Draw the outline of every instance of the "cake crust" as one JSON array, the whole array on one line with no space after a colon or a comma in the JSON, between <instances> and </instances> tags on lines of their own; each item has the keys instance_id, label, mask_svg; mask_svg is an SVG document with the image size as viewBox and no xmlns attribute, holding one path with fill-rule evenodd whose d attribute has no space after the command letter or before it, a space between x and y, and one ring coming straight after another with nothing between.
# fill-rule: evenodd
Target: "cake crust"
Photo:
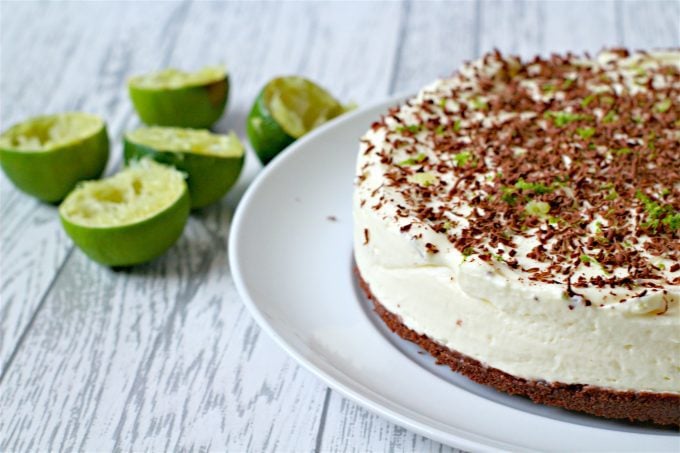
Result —
<instances>
[{"instance_id":1,"label":"cake crust","mask_svg":"<svg viewBox=\"0 0 680 453\"><path fill-rule=\"evenodd\" d=\"M360 286L373 305L376 312L392 332L407 340L417 344L435 358L437 364L449 366L453 370L478 383L490 386L505 393L527 397L535 403L559 407L566 409L612 419L623 419L635 422L650 422L655 424L680 428L680 394L641 392L613 390L590 385L557 383L552 383L515 377L498 369L489 367L470 357L440 345L428 337L417 333L405 325L398 316L387 310L373 294L368 284L362 277L359 268L354 268Z\"/></svg>"}]
</instances>

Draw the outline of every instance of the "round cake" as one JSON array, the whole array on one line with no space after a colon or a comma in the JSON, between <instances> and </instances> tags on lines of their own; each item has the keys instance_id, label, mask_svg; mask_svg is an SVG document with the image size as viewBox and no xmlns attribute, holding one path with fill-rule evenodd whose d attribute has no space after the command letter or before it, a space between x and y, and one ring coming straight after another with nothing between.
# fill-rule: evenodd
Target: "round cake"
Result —
<instances>
[{"instance_id":1,"label":"round cake","mask_svg":"<svg viewBox=\"0 0 680 453\"><path fill-rule=\"evenodd\" d=\"M354 251L359 280L383 320L395 333L420 345L440 362L482 384L541 403L605 417L680 426L680 50L630 54L624 50L610 50L595 57L568 55L524 61L495 52L464 66L450 78L436 81L404 104L387 112L362 138L358 157L354 204Z\"/></svg>"}]
</instances>

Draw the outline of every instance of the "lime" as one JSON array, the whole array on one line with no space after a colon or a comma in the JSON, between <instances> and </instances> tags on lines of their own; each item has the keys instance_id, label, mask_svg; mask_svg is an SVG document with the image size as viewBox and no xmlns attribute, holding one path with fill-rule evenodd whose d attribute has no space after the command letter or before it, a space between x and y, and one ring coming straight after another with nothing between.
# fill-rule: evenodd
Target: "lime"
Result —
<instances>
[{"instance_id":1,"label":"lime","mask_svg":"<svg viewBox=\"0 0 680 453\"><path fill-rule=\"evenodd\" d=\"M288 76L276 78L267 83L257 97L247 119L247 135L256 153L263 164L267 163L287 146L316 127L345 112L349 109L342 105L324 89L313 82L304 78L296 76Z\"/></svg>"},{"instance_id":2,"label":"lime","mask_svg":"<svg viewBox=\"0 0 680 453\"><path fill-rule=\"evenodd\" d=\"M17 188L46 202L59 202L71 191L78 181L99 177L106 166L109 153L109 143L105 123L99 117L89 114L72 112L31 118L10 128L0 136L0 163L5 173Z\"/></svg>"},{"instance_id":3,"label":"lime","mask_svg":"<svg viewBox=\"0 0 680 453\"><path fill-rule=\"evenodd\" d=\"M206 67L194 73L189 73L174 69L166 69L154 73L132 77L127 84L132 102L143 122L149 125L171 126L199 128L209 128L218 120L223 113L227 102L229 87L229 78L225 67Z\"/></svg>"},{"instance_id":4,"label":"lime","mask_svg":"<svg viewBox=\"0 0 680 453\"><path fill-rule=\"evenodd\" d=\"M180 236L189 216L190 201L184 175L172 167L159 164L148 158L137 162L111 177L97 181L87 181L80 184L67 197L59 207L59 212L64 229L78 247L93 260L109 266L129 266L145 262L159 256L175 243Z\"/></svg>"},{"instance_id":5,"label":"lime","mask_svg":"<svg viewBox=\"0 0 680 453\"><path fill-rule=\"evenodd\" d=\"M224 135L214 134L206 130L159 127L139 128L124 135L124 152L126 163L147 156L159 162L172 165L187 174L187 180L192 208L204 207L222 198L238 179L244 162L244 149L235 134Z\"/></svg>"}]
</instances>

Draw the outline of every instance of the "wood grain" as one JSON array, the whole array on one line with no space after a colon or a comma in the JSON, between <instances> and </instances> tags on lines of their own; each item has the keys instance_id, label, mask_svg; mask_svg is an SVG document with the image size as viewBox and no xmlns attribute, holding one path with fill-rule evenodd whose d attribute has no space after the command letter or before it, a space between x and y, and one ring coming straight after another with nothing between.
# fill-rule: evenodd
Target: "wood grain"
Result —
<instances>
[{"instance_id":1,"label":"wood grain","mask_svg":"<svg viewBox=\"0 0 680 453\"><path fill-rule=\"evenodd\" d=\"M249 149L245 169L237 187L219 204L194 213L181 240L162 259L123 272L95 265L71 245L60 229L54 206L43 205L13 189L4 175L0 179L0 451L67 450L390 451L448 451L452 449L394 425L339 396L298 365L260 331L245 310L234 288L225 254L232 211L260 166ZM596 51L605 46L660 47L678 46L679 1L573 2L497 1L421 2L406 1L359 3L266 2L200 3L3 3L0 18L0 99L1 127L35 114L76 109L101 114L107 119L113 146L108 172L119 167L121 133L140 124L127 99L124 82L129 75L168 66L190 68L220 62L230 67L232 88L227 115L215 126L218 131L234 130L243 138L245 120L253 98L269 78L282 74L301 74L318 81L343 100L367 104L394 92L414 91L435 78L449 74L461 63L495 47L526 56L554 51Z\"/></svg>"},{"instance_id":2,"label":"wood grain","mask_svg":"<svg viewBox=\"0 0 680 453\"><path fill-rule=\"evenodd\" d=\"M127 100L124 81L130 69L141 60L159 65L166 39L159 29L151 33L153 19L135 16L131 10L111 4L101 4L96 13L92 7L81 7L76 4L55 5L30 2L4 5L1 30L3 46L2 67L14 70L3 70L0 89L2 99L16 99L5 103L1 113L3 127L31 116L79 109L101 115L107 120L112 147L109 171L120 163L120 135L133 116ZM23 334L29 326L72 247L61 228L55 206L42 203L16 190L3 174L0 178L2 227L0 231L2 264L0 279L2 298L0 302L0 365L3 372ZM173 9L156 6L148 11L161 23L173 17ZM143 32L152 46L133 49L134 40ZM112 41L112 36L122 37Z\"/></svg>"},{"instance_id":3,"label":"wood grain","mask_svg":"<svg viewBox=\"0 0 680 453\"><path fill-rule=\"evenodd\" d=\"M602 48L623 45L625 40L615 22L615 2L581 2L575 1L527 2L486 1L475 4L464 2L433 2L413 3L407 10L407 19L402 28L403 39L394 77L396 91L415 90L438 77L451 72L464 60L469 60L495 48L529 57L538 54L546 55L552 52L583 51L596 52ZM448 451L449 447L428 440L396 426L369 412L332 391L321 444L322 451ZM624 8L627 15L640 6L631 3ZM673 35L666 33L661 42L673 43ZM663 5L669 14L673 8ZM422 51L433 46L432 53ZM443 56L447 58L433 58L432 55ZM638 24L638 28L644 28L645 24Z\"/></svg>"},{"instance_id":4,"label":"wood grain","mask_svg":"<svg viewBox=\"0 0 680 453\"><path fill-rule=\"evenodd\" d=\"M161 260L123 272L114 272L90 262L77 250L70 256L54 284L2 383L0 425L1 449L150 449L313 450L327 389L301 368L260 332L244 310L233 287L226 258L226 241L232 211L238 198L238 190L219 204L194 215L179 243ZM361 6L289 4L210 4L192 4L181 16L176 29L164 33L176 37L163 60L143 69L141 60L127 66L125 72L152 69L157 64L191 66L223 59L232 67L234 88L229 114L217 129L239 129L255 95L268 78L280 73L305 74L320 81L343 97L372 100L386 96L394 53L388 47L396 48L399 5L366 4ZM128 39L138 48L151 44L145 35L113 35L112 49L122 47ZM138 16L151 17L144 7L127 7ZM244 183L258 168L251 157ZM371 23L379 11L387 20ZM128 33L146 28L140 24Z\"/></svg>"}]
</instances>

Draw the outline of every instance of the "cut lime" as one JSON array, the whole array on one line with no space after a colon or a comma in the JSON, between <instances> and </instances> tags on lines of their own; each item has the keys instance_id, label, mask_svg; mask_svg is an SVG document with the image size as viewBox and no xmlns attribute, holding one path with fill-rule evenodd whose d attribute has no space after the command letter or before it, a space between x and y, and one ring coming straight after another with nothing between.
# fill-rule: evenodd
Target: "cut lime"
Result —
<instances>
[{"instance_id":1,"label":"cut lime","mask_svg":"<svg viewBox=\"0 0 680 453\"><path fill-rule=\"evenodd\" d=\"M46 202L59 202L71 191L78 181L99 177L106 166L109 153L109 143L105 123L98 117L90 114L73 112L32 118L12 127L0 135L0 163L7 176L19 189Z\"/></svg>"},{"instance_id":2,"label":"cut lime","mask_svg":"<svg viewBox=\"0 0 680 453\"><path fill-rule=\"evenodd\" d=\"M171 167L159 164L149 159L145 159L134 164L113 176L102 180L83 182L66 198L58 209L65 231L83 252L97 262L111 266L130 266L148 261L162 254L175 243L180 236L188 218L190 205L187 187L182 173Z\"/></svg>"},{"instance_id":3,"label":"cut lime","mask_svg":"<svg viewBox=\"0 0 680 453\"><path fill-rule=\"evenodd\" d=\"M169 164L186 173L192 208L204 207L222 198L238 179L244 162L244 149L235 134L223 135L213 134L206 130L159 127L149 127L136 130L125 135L124 143L124 151L126 163L147 156L159 162Z\"/></svg>"},{"instance_id":4,"label":"cut lime","mask_svg":"<svg viewBox=\"0 0 680 453\"><path fill-rule=\"evenodd\" d=\"M334 98L324 89L313 82L299 76L289 76L276 78L267 83L257 97L247 119L247 135L256 153L263 164L267 163L287 146L316 127L334 118L348 110Z\"/></svg>"},{"instance_id":5,"label":"cut lime","mask_svg":"<svg viewBox=\"0 0 680 453\"><path fill-rule=\"evenodd\" d=\"M134 106L143 122L149 125L169 126L199 128L209 128L220 118L224 111L227 101L229 90L229 77L224 67L206 67L196 72L190 73L174 69L166 69L154 73L132 77L128 83L129 93Z\"/></svg>"}]
</instances>

